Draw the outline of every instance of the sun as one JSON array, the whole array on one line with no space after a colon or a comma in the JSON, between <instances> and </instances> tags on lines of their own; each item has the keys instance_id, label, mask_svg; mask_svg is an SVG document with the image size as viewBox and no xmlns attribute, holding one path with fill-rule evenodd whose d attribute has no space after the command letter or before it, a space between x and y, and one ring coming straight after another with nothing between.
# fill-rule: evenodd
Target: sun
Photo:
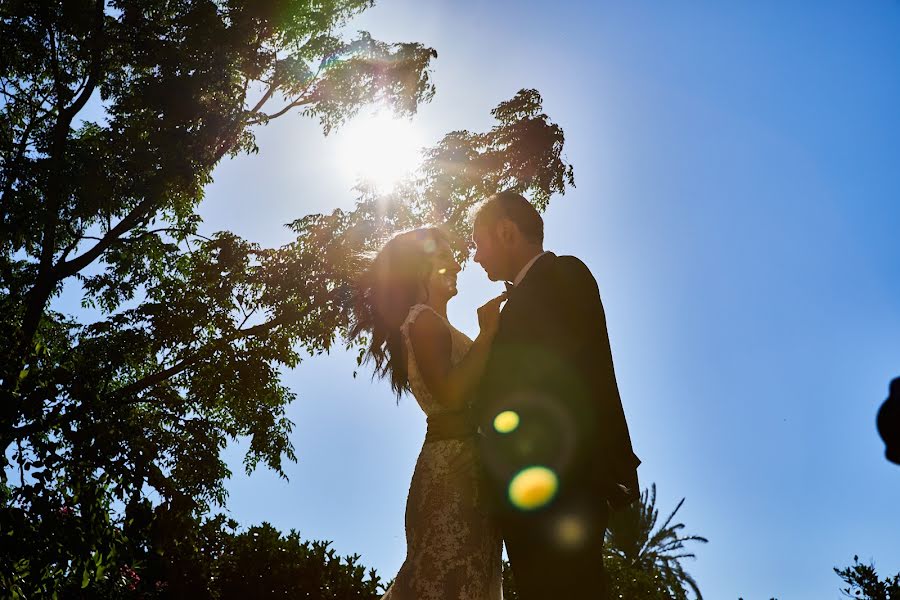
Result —
<instances>
[{"instance_id":1,"label":"sun","mask_svg":"<svg viewBox=\"0 0 900 600\"><path fill-rule=\"evenodd\" d=\"M348 122L339 132L339 160L343 170L353 177L371 185L381 192L389 192L407 175L414 171L421 161L421 153L422 143L417 129L409 119L398 118L389 111L382 110L373 114L360 116Z\"/></svg>"}]
</instances>

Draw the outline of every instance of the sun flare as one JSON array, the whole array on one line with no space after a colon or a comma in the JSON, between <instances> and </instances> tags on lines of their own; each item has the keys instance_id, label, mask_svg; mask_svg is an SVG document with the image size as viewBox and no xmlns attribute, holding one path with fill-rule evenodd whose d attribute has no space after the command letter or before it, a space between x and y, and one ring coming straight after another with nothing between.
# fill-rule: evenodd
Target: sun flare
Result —
<instances>
[{"instance_id":1,"label":"sun flare","mask_svg":"<svg viewBox=\"0 0 900 600\"><path fill-rule=\"evenodd\" d=\"M381 192L389 192L407 175L415 169L421 160L421 149L422 145L418 131L409 119L399 118L388 111L381 111L374 114L360 116L347 123L340 133L339 159L343 167L350 175L374 186Z\"/></svg>"}]
</instances>

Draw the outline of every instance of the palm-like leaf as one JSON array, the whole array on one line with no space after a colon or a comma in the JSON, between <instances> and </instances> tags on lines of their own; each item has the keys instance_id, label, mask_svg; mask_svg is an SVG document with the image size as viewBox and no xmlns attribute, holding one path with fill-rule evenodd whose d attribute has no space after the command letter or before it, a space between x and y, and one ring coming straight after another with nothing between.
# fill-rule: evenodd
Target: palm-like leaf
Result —
<instances>
[{"instance_id":1,"label":"palm-like leaf","mask_svg":"<svg viewBox=\"0 0 900 600\"><path fill-rule=\"evenodd\" d=\"M703 599L695 580L686 572L681 564L681 558L696 558L692 552L684 552L686 542L709 542L705 537L694 535L682 535L683 523L672 522L684 502L683 498L658 528L659 511L656 506L656 487L653 483L650 488L643 491L639 502L611 515L606 537L607 550L621 559L632 568L639 569L652 575L664 584L673 598L686 599L688 587L699 600Z\"/></svg>"}]
</instances>

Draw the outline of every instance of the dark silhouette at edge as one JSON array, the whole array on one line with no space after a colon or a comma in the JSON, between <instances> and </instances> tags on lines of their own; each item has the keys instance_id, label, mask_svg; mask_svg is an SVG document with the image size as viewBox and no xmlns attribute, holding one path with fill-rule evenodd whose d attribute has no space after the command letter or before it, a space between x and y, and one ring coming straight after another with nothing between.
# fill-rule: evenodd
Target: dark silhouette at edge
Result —
<instances>
[{"instance_id":1,"label":"dark silhouette at edge","mask_svg":"<svg viewBox=\"0 0 900 600\"><path fill-rule=\"evenodd\" d=\"M885 456L888 460L896 464L900 464L900 377L893 379L889 387L889 396L879 410L877 418L877 427L881 437L886 445Z\"/></svg>"}]
</instances>

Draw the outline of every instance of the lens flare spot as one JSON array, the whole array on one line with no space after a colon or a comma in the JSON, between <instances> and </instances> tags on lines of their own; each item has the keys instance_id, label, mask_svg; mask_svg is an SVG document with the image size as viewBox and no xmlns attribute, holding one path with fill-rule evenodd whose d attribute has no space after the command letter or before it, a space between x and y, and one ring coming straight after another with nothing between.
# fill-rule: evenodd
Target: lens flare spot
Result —
<instances>
[{"instance_id":1,"label":"lens flare spot","mask_svg":"<svg viewBox=\"0 0 900 600\"><path fill-rule=\"evenodd\" d=\"M509 497L512 504L523 510L532 510L542 507L552 500L558 490L558 479L556 475L551 469L541 466L532 466L521 471L513 478L509 486Z\"/></svg>"},{"instance_id":2,"label":"lens flare spot","mask_svg":"<svg viewBox=\"0 0 900 600\"><path fill-rule=\"evenodd\" d=\"M570 548L574 548L580 546L586 541L587 535L587 530L581 519L573 515L568 515L561 518L557 524L557 536L560 544L565 547Z\"/></svg>"},{"instance_id":3,"label":"lens flare spot","mask_svg":"<svg viewBox=\"0 0 900 600\"><path fill-rule=\"evenodd\" d=\"M499 413L495 418L493 424L496 431L500 433L510 433L516 429L520 422L520 416L514 411L509 410Z\"/></svg>"},{"instance_id":4,"label":"lens flare spot","mask_svg":"<svg viewBox=\"0 0 900 600\"><path fill-rule=\"evenodd\" d=\"M446 268L439 268L437 272L442 275L445 274L446 274L447 270Z\"/></svg>"},{"instance_id":5,"label":"lens flare spot","mask_svg":"<svg viewBox=\"0 0 900 600\"><path fill-rule=\"evenodd\" d=\"M435 241L431 239L424 240L423 248L426 253L430 254L435 252L437 246Z\"/></svg>"}]
</instances>

